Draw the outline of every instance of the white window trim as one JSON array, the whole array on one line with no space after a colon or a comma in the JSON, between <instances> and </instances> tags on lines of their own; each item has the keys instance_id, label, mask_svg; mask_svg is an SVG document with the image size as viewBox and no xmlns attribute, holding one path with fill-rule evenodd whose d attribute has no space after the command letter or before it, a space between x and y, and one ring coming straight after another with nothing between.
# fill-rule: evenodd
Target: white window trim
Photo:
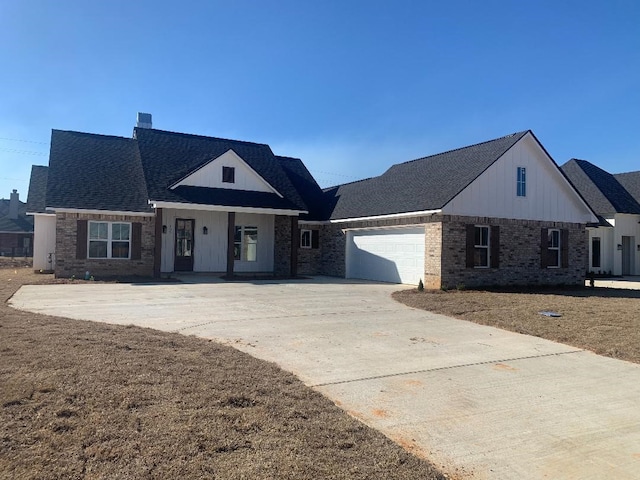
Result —
<instances>
[{"instance_id":1,"label":"white window trim","mask_svg":"<svg viewBox=\"0 0 640 480\"><path fill-rule=\"evenodd\" d=\"M311 249L312 247L312 230L308 229L301 229L300 240L300 248L307 249ZM308 245L305 245L303 241L305 232L306 233L308 234Z\"/></svg>"},{"instance_id":2,"label":"white window trim","mask_svg":"<svg viewBox=\"0 0 640 480\"><path fill-rule=\"evenodd\" d=\"M562 245L561 244L562 240L561 229L548 229L547 234L548 238L552 236L552 232L557 232L558 236L558 247L552 247L550 240L547 245L547 251L556 250L558 251L557 260L557 265L551 265L547 264L547 268L561 268L562 260L561 256L562 254L561 249ZM547 252L547 263L549 257Z\"/></svg>"},{"instance_id":3,"label":"white window trim","mask_svg":"<svg viewBox=\"0 0 640 480\"><path fill-rule=\"evenodd\" d=\"M474 242L474 250L477 248L482 248L487 250L487 265L474 265L474 268L482 269L486 269L490 268L491 264L491 230L490 226L486 225L474 225L475 228L485 228L487 231L487 245L479 245L475 244L475 239ZM475 230L474 232L474 238L475 236Z\"/></svg>"},{"instance_id":4,"label":"white window trim","mask_svg":"<svg viewBox=\"0 0 640 480\"><path fill-rule=\"evenodd\" d=\"M108 221L93 221L89 220L87 227L87 259L96 260L130 260L132 252L132 223L119 221L114 222ZM101 241L107 243L107 257L90 257L90 241ZM112 228L113 224L124 224L129 225L129 240L112 239ZM91 224L107 223L107 240L99 239L91 239L90 233L91 229ZM125 241L129 242L128 257L112 257L112 246L113 242L123 242Z\"/></svg>"}]
</instances>

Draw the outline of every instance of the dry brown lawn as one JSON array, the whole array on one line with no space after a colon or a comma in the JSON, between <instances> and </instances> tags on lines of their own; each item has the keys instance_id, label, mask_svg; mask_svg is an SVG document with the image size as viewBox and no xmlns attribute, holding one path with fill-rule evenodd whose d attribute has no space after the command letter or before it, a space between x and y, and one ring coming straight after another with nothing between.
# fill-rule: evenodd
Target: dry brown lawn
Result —
<instances>
[{"instance_id":1,"label":"dry brown lawn","mask_svg":"<svg viewBox=\"0 0 640 480\"><path fill-rule=\"evenodd\" d=\"M322 395L304 386L295 376L229 347L201 339L134 327L124 327L58 318L13 310L5 302L24 283L45 283L55 281L48 275L36 275L18 264L0 270L0 478L5 479L324 479L445 479L433 466L407 452L384 436L349 416Z\"/></svg>"},{"instance_id":2,"label":"dry brown lawn","mask_svg":"<svg viewBox=\"0 0 640 480\"><path fill-rule=\"evenodd\" d=\"M407 290L394 293L393 297L408 306L525 334L541 337L592 351L599 354L633 362L640 363L640 291L602 288L578 288L574 289L548 289L509 291L477 291L473 290L427 291ZM540 311L551 311L561 314L561 317L549 317L541 315Z\"/></svg>"}]
</instances>

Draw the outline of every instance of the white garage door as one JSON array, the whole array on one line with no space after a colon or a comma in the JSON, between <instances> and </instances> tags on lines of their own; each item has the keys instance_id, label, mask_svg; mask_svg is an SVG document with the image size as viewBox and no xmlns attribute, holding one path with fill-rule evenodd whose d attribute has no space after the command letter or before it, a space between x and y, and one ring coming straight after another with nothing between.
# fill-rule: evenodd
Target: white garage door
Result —
<instances>
[{"instance_id":1,"label":"white garage door","mask_svg":"<svg viewBox=\"0 0 640 480\"><path fill-rule=\"evenodd\" d=\"M425 234L424 227L416 228L405 228L353 231L347 232L346 263L346 277L397 283L416 284L423 278L424 271Z\"/></svg>"}]
</instances>

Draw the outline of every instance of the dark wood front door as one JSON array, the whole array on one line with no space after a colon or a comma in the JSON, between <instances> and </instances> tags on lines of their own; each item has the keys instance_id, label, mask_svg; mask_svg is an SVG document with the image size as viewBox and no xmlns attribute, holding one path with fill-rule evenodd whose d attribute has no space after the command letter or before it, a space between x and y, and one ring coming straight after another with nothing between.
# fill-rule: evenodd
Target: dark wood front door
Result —
<instances>
[{"instance_id":1,"label":"dark wood front door","mask_svg":"<svg viewBox=\"0 0 640 480\"><path fill-rule=\"evenodd\" d=\"M175 238L175 252L174 271L193 271L194 239L194 219L176 219Z\"/></svg>"}]
</instances>

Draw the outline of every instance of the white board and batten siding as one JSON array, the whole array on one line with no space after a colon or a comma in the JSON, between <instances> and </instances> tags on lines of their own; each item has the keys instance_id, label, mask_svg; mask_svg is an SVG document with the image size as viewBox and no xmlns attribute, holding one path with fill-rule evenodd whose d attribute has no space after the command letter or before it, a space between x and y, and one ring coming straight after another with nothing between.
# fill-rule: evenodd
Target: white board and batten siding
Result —
<instances>
[{"instance_id":1,"label":"white board and batten siding","mask_svg":"<svg viewBox=\"0 0 640 480\"><path fill-rule=\"evenodd\" d=\"M227 259L227 234L228 216L227 212L196 210L163 209L163 225L167 225L167 232L162 235L161 271L165 273L174 272L175 240L175 229L176 219L194 219L194 272L225 272ZM235 272L272 272L274 265L274 215L236 213L235 222L237 226L254 226L258 228L257 260L252 262L236 261L234 267ZM208 231L206 235L202 232L205 225Z\"/></svg>"},{"instance_id":2,"label":"white board and batten siding","mask_svg":"<svg viewBox=\"0 0 640 480\"><path fill-rule=\"evenodd\" d=\"M272 187L232 150L229 150L175 184L172 188L180 186L191 186L237 190L278 193ZM222 173L223 167L230 167L235 169L235 178L233 183L223 182Z\"/></svg>"},{"instance_id":3,"label":"white board and batten siding","mask_svg":"<svg viewBox=\"0 0 640 480\"><path fill-rule=\"evenodd\" d=\"M56 215L48 215L34 214L34 233L33 256L33 266L34 270L51 270L55 269L56 224Z\"/></svg>"},{"instance_id":4,"label":"white board and batten siding","mask_svg":"<svg viewBox=\"0 0 640 480\"><path fill-rule=\"evenodd\" d=\"M464 189L443 208L444 214L545 221L555 221L577 223L597 222L597 219L575 192L546 153L529 132L518 142L474 181ZM522 197L517 196L517 167L526 167L526 196Z\"/></svg>"},{"instance_id":5,"label":"white board and batten siding","mask_svg":"<svg viewBox=\"0 0 640 480\"><path fill-rule=\"evenodd\" d=\"M346 261L346 277L394 283L417 284L424 276L425 232L424 226L403 228L360 230L347 231Z\"/></svg>"}]
</instances>

